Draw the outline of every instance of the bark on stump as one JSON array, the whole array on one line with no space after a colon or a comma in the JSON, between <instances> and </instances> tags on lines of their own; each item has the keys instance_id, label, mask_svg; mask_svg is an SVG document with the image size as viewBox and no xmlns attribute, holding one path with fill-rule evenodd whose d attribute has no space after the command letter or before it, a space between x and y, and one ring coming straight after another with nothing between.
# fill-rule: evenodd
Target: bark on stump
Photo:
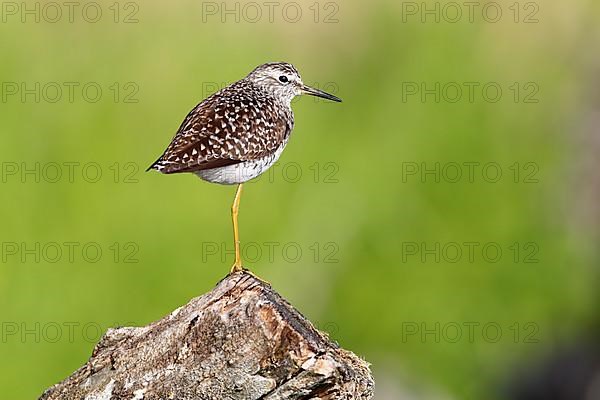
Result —
<instances>
[{"instance_id":1,"label":"bark on stump","mask_svg":"<svg viewBox=\"0 0 600 400\"><path fill-rule=\"evenodd\" d=\"M41 400L62 399L84 400L165 399L189 400L193 399L272 400L295 399L372 399L374 382L367 363L352 353L342 349L314 326L268 285L244 271L226 277L209 293L193 299L164 318L145 327L110 329L96 346L89 361L65 380L49 389L42 395Z\"/></svg>"}]
</instances>

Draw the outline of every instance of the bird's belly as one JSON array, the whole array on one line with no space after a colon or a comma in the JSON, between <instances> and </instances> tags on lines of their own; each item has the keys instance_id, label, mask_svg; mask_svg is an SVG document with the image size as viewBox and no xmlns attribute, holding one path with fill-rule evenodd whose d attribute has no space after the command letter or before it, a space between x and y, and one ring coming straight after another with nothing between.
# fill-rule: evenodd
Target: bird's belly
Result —
<instances>
[{"instance_id":1,"label":"bird's belly","mask_svg":"<svg viewBox=\"0 0 600 400\"><path fill-rule=\"evenodd\" d=\"M245 161L232 165L210 169L196 171L195 174L205 181L222 184L237 184L246 182L257 177L271 167L279 158L286 144L285 141L275 152L261 159Z\"/></svg>"}]
</instances>

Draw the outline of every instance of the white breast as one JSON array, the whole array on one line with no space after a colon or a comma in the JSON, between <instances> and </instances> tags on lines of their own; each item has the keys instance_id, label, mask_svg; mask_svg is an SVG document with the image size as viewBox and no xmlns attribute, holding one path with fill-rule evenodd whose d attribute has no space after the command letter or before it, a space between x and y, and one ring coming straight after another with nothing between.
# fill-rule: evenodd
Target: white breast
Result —
<instances>
[{"instance_id":1,"label":"white breast","mask_svg":"<svg viewBox=\"0 0 600 400\"><path fill-rule=\"evenodd\" d=\"M195 174L205 181L222 184L237 184L246 182L257 177L271 167L280 157L287 143L287 137L278 149L273 153L261 159L243 162L228 166L196 171Z\"/></svg>"}]
</instances>

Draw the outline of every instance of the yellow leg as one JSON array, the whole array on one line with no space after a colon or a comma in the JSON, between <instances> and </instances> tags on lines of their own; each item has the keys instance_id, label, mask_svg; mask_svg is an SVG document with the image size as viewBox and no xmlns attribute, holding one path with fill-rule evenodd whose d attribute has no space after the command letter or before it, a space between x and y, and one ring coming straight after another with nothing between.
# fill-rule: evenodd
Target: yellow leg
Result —
<instances>
[{"instance_id":1,"label":"yellow leg","mask_svg":"<svg viewBox=\"0 0 600 400\"><path fill-rule=\"evenodd\" d=\"M234 235L235 261L231 269L230 273L239 272L243 270L240 252L240 244L238 226L238 218L239 206L243 184L239 184L234 199L231 210L232 212L232 216Z\"/></svg>"}]
</instances>

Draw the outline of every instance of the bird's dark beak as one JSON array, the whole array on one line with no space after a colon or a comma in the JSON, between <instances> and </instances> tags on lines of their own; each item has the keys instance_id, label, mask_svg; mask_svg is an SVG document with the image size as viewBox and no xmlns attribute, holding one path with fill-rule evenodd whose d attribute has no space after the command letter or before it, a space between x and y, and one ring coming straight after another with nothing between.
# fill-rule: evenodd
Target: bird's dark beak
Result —
<instances>
[{"instance_id":1,"label":"bird's dark beak","mask_svg":"<svg viewBox=\"0 0 600 400\"><path fill-rule=\"evenodd\" d=\"M333 95L318 89L313 88L305 85L304 84L301 88L303 94L306 94L318 97L337 102L341 102L343 101L339 98Z\"/></svg>"}]
</instances>

